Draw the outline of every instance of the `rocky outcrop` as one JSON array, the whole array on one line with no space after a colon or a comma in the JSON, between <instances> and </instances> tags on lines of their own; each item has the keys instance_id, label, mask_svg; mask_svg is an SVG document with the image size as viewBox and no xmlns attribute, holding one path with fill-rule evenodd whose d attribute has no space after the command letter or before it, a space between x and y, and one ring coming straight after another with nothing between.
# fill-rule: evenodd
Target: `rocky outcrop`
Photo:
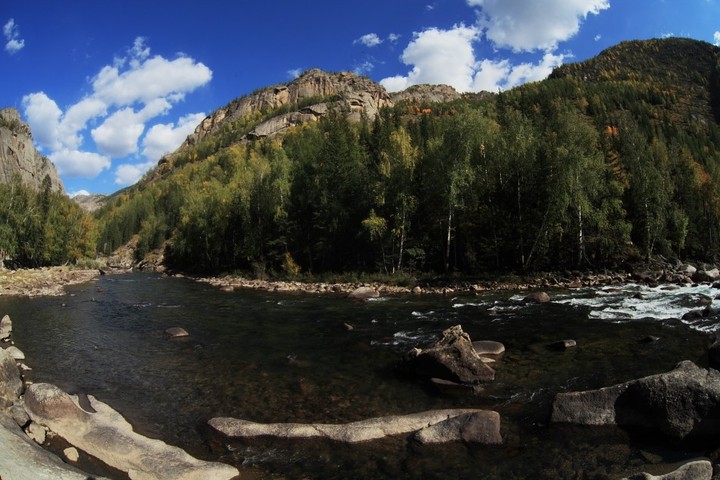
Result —
<instances>
[{"instance_id":1,"label":"rocky outcrop","mask_svg":"<svg viewBox=\"0 0 720 480\"><path fill-rule=\"evenodd\" d=\"M456 90L452 86L440 84L439 85L421 84L411 86L403 91L392 93L390 97L393 103L406 102L419 105L429 103L451 102L459 99L463 96Z\"/></svg>"},{"instance_id":2,"label":"rocky outcrop","mask_svg":"<svg viewBox=\"0 0 720 480\"><path fill-rule=\"evenodd\" d=\"M0 409L11 406L20 395L22 388L22 383L19 371L15 361L11 355L7 350L0 348Z\"/></svg>"},{"instance_id":3,"label":"rocky outcrop","mask_svg":"<svg viewBox=\"0 0 720 480\"><path fill-rule=\"evenodd\" d=\"M90 194L88 195L80 194L72 197L72 199L86 211L93 212L97 210L103 206L108 199L108 195L98 194Z\"/></svg>"},{"instance_id":4,"label":"rocky outcrop","mask_svg":"<svg viewBox=\"0 0 720 480\"><path fill-rule=\"evenodd\" d=\"M613 425L638 428L678 440L689 438L716 438L720 422L720 374L717 370L700 368L690 361L680 362L673 371L591 391L561 393L556 396L553 406L552 421L588 425Z\"/></svg>"},{"instance_id":5,"label":"rocky outcrop","mask_svg":"<svg viewBox=\"0 0 720 480\"><path fill-rule=\"evenodd\" d=\"M356 443L382 439L391 436L406 435L416 432L415 437L420 443L437 443L462 440L474 443L495 444L503 443L500 434L500 417L496 412L476 409L450 409L448 410L435 410L405 415L379 417L345 424L319 424L279 423L265 424L225 417L212 418L208 423L216 431L231 439L249 439L261 437L268 437L278 439L323 439L346 443Z\"/></svg>"},{"instance_id":6,"label":"rocky outcrop","mask_svg":"<svg viewBox=\"0 0 720 480\"><path fill-rule=\"evenodd\" d=\"M634 474L621 480L711 480L713 476L713 470L712 465L707 459L690 462L667 474L654 476L648 473L642 473Z\"/></svg>"},{"instance_id":7,"label":"rocky outcrop","mask_svg":"<svg viewBox=\"0 0 720 480\"><path fill-rule=\"evenodd\" d=\"M159 440L147 438L134 432L132 427L116 410L88 395L89 408L85 409L81 407L78 398L69 395L53 385L43 383L30 385L25 393L25 407L32 421L46 427L79 449L128 474L131 479L157 479L168 478L186 480L195 480L230 479L239 474L238 470L228 465L199 460L191 456L181 449L167 444Z\"/></svg>"},{"instance_id":8,"label":"rocky outcrop","mask_svg":"<svg viewBox=\"0 0 720 480\"><path fill-rule=\"evenodd\" d=\"M433 345L425 349L415 348L408 353L400 366L401 370L423 379L438 379L468 386L479 386L495 379L495 371L485 363L474 347L469 335L463 331L459 324L444 331L441 338Z\"/></svg>"},{"instance_id":9,"label":"rocky outcrop","mask_svg":"<svg viewBox=\"0 0 720 480\"><path fill-rule=\"evenodd\" d=\"M23 122L18 111L13 108L0 109L0 183L10 183L16 175L20 177L21 181L37 190L41 190L45 178L49 178L50 188L54 191L64 191L62 183L53 164L36 150L33 142L29 126Z\"/></svg>"},{"instance_id":10,"label":"rocky outcrop","mask_svg":"<svg viewBox=\"0 0 720 480\"><path fill-rule=\"evenodd\" d=\"M348 72L330 73L317 69L311 69L289 83L261 89L251 94L233 101L204 119L187 139L183 146L193 145L201 140L207 135L216 131L223 125L254 115L263 115L285 107L292 110L256 126L251 136L258 137L274 135L295 124L317 120L331 108L344 112L351 118L358 119L363 115L373 119L381 108L392 105L390 98L384 88L366 77L359 76Z\"/></svg>"}]
</instances>

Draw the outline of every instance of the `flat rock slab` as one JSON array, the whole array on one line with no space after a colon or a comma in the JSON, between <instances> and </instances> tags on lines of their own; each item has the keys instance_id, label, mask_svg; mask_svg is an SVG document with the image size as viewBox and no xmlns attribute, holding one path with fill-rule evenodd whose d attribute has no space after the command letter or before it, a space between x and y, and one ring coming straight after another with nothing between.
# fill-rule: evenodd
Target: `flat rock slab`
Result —
<instances>
[{"instance_id":1,"label":"flat rock slab","mask_svg":"<svg viewBox=\"0 0 720 480\"><path fill-rule=\"evenodd\" d=\"M500 416L495 412L477 409L446 409L428 411L412 414L380 417L344 424L322 424L278 423L266 424L225 417L212 418L208 423L213 429L229 438L247 438L268 437L278 439L308 439L312 438L323 439L346 443L356 443L382 439L388 437L413 433L458 417L464 418L454 424L446 424L424 434L421 438L424 443L434 443L460 440L465 431L469 439L471 427L476 429L472 436L475 442L495 444L502 441L499 436ZM453 433L448 432L454 428L459 431Z\"/></svg>"},{"instance_id":2,"label":"flat rock slab","mask_svg":"<svg viewBox=\"0 0 720 480\"><path fill-rule=\"evenodd\" d=\"M472 345L478 355L502 355L505 351L505 346L500 342L488 340L482 340L480 341L473 341Z\"/></svg>"},{"instance_id":3,"label":"flat rock slab","mask_svg":"<svg viewBox=\"0 0 720 480\"><path fill-rule=\"evenodd\" d=\"M168 445L160 440L147 438L134 432L131 425L117 412L88 394L88 398L92 412L84 410L75 396L71 396L53 385L40 383L29 386L25 395L25 404L32 421L44 425L77 448L128 474L132 480L142 480L177 479L182 480L228 480L240 474L237 469L228 465L196 459L180 448Z\"/></svg>"},{"instance_id":4,"label":"flat rock slab","mask_svg":"<svg viewBox=\"0 0 720 480\"><path fill-rule=\"evenodd\" d=\"M706 460L690 462L667 474L655 476L648 473L636 473L622 480L712 480L713 472L712 464Z\"/></svg>"},{"instance_id":5,"label":"flat rock slab","mask_svg":"<svg viewBox=\"0 0 720 480\"><path fill-rule=\"evenodd\" d=\"M172 338L185 337L189 336L189 332L187 332L184 328L180 327L172 327L165 330L165 334L169 337Z\"/></svg>"}]
</instances>

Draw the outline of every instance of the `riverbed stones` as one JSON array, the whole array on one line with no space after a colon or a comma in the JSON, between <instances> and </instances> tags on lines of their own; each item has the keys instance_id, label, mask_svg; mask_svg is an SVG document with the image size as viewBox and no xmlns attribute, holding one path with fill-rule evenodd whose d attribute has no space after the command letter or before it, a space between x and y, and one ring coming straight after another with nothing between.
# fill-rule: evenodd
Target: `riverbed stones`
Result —
<instances>
[{"instance_id":1,"label":"riverbed stones","mask_svg":"<svg viewBox=\"0 0 720 480\"><path fill-rule=\"evenodd\" d=\"M673 471L663 475L653 475L644 472L631 475L621 480L712 480L713 476L713 470L711 462L704 460L697 460L685 464Z\"/></svg>"},{"instance_id":2,"label":"riverbed stones","mask_svg":"<svg viewBox=\"0 0 720 480\"><path fill-rule=\"evenodd\" d=\"M545 292L541 291L542 292L534 292L529 294L524 297L523 301L526 303L546 303L551 301L550 295Z\"/></svg>"},{"instance_id":3,"label":"riverbed stones","mask_svg":"<svg viewBox=\"0 0 720 480\"><path fill-rule=\"evenodd\" d=\"M423 379L436 378L467 385L478 385L494 381L495 371L485 363L476 351L468 334L462 330L459 324L444 330L441 337L435 344L427 348L413 348L406 356L400 366L401 370Z\"/></svg>"},{"instance_id":4,"label":"riverbed stones","mask_svg":"<svg viewBox=\"0 0 720 480\"><path fill-rule=\"evenodd\" d=\"M4 315L0 322L0 340L7 340L11 336L12 328L12 321L8 315Z\"/></svg>"},{"instance_id":5,"label":"riverbed stones","mask_svg":"<svg viewBox=\"0 0 720 480\"><path fill-rule=\"evenodd\" d=\"M650 376L597 390L563 393L557 395L553 404L552 421L588 425L614 425L631 428L638 428L676 440L682 440L689 437L697 439L717 438L717 432L720 427L720 372L714 369L703 369L689 361L682 361L670 372Z\"/></svg>"},{"instance_id":6,"label":"riverbed stones","mask_svg":"<svg viewBox=\"0 0 720 480\"><path fill-rule=\"evenodd\" d=\"M165 334L169 337L172 338L177 338L190 336L188 331L181 327L172 327L165 330Z\"/></svg>"},{"instance_id":7,"label":"riverbed stones","mask_svg":"<svg viewBox=\"0 0 720 480\"><path fill-rule=\"evenodd\" d=\"M239 474L236 468L220 463L202 461L191 456L180 448L168 445L162 441L145 437L134 432L132 426L115 410L91 396L88 397L92 413L83 409L77 398L69 395L53 385L40 383L29 386L25 395L26 408L33 422L46 426L73 446L128 474L131 479L149 479L172 478L191 480L228 480Z\"/></svg>"},{"instance_id":8,"label":"riverbed stones","mask_svg":"<svg viewBox=\"0 0 720 480\"><path fill-rule=\"evenodd\" d=\"M357 443L383 439L392 436L407 435L459 417L463 417L455 423L450 422L424 433L418 441L425 443L435 443L464 440L475 443L495 444L502 441L499 433L500 417L496 412L477 409L447 409L427 411L405 415L384 416L343 424L332 424L312 423L308 424L290 423L276 423L266 424L225 417L212 418L208 423L214 430L231 439L250 439L263 437L282 440L318 438L344 443Z\"/></svg>"},{"instance_id":9,"label":"riverbed stones","mask_svg":"<svg viewBox=\"0 0 720 480\"><path fill-rule=\"evenodd\" d=\"M15 361L9 352L0 348L0 408L4 408L12 405L17 398L19 397L23 387L19 371Z\"/></svg>"}]
</instances>

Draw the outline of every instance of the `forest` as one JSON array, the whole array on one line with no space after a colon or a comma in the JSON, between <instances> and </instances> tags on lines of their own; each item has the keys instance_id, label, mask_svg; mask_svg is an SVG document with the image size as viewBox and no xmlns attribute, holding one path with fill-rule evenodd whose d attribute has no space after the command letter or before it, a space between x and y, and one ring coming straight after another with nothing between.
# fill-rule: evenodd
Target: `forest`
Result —
<instances>
[{"instance_id":1,"label":"forest","mask_svg":"<svg viewBox=\"0 0 720 480\"><path fill-rule=\"evenodd\" d=\"M242 271L258 276L290 276L328 272L421 272L478 274L482 272L617 268L625 262L655 258L715 261L720 253L720 133L717 110L685 98L694 92L678 83L649 80L640 76L622 77L622 69L602 69L603 81L587 81L562 68L549 79L490 96L467 95L454 102L416 106L405 102L383 110L377 118L351 123L343 111L333 111L318 122L298 126L280 138L237 142L251 122L241 121L179 153L170 174L144 181L117 196L99 214L99 251L109 253L138 234L137 259L154 249L165 248L166 264L180 270L211 273ZM718 92L717 53L711 74L697 78L698 87Z\"/></svg>"}]
</instances>

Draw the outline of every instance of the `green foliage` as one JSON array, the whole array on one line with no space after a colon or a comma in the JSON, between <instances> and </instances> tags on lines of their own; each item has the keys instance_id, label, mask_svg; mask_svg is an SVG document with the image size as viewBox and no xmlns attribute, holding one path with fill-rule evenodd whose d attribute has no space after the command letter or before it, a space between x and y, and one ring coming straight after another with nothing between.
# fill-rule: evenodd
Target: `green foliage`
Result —
<instances>
[{"instance_id":1,"label":"green foliage","mask_svg":"<svg viewBox=\"0 0 720 480\"><path fill-rule=\"evenodd\" d=\"M256 275L317 276L346 271L400 275L421 271L472 273L586 267L611 267L638 256L690 257L714 261L720 253L720 128L715 101L720 93L720 54L710 45L675 40L623 44L584 64L562 66L548 81L529 84L498 95L468 96L447 104L434 104L430 115L418 115L405 104L384 110L371 122L350 123L343 112L332 111L318 122L295 127L280 140L239 141L260 121L303 105L293 105L230 122L197 144L174 155L172 172L124 192L99 213L100 250L109 252L139 233L139 255L169 242L167 260L177 268L202 271L253 271Z\"/></svg>"}]
</instances>

